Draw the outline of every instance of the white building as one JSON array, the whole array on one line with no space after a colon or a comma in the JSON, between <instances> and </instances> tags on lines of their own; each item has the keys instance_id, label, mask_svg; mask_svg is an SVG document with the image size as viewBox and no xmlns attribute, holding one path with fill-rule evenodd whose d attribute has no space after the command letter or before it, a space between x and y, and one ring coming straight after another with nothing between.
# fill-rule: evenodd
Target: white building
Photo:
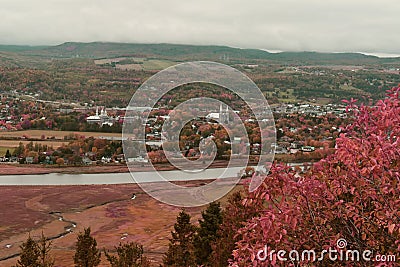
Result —
<instances>
[{"instance_id":1,"label":"white building","mask_svg":"<svg viewBox=\"0 0 400 267\"><path fill-rule=\"evenodd\" d=\"M86 122L92 124L98 124L102 126L105 125L112 126L115 120L113 118L109 116L105 108L102 108L100 114L99 113L99 109L100 108L96 107L96 114L92 116L87 117Z\"/></svg>"},{"instance_id":2,"label":"white building","mask_svg":"<svg viewBox=\"0 0 400 267\"><path fill-rule=\"evenodd\" d=\"M220 108L220 109L218 113L216 112L209 113L206 117L208 119L210 119L218 121L222 123L227 123L230 121L229 110L227 105L225 110L224 110L221 103Z\"/></svg>"},{"instance_id":3,"label":"white building","mask_svg":"<svg viewBox=\"0 0 400 267\"><path fill-rule=\"evenodd\" d=\"M92 124L96 123L100 123L101 121L98 110L98 106L96 109L96 114L92 116L87 117L86 120L87 122Z\"/></svg>"}]
</instances>

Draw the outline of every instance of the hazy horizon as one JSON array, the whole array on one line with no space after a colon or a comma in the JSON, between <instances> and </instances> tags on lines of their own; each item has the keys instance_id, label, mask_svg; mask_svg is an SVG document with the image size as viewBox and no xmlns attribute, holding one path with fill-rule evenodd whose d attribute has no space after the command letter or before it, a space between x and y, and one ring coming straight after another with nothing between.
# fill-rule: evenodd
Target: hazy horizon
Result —
<instances>
[{"instance_id":1,"label":"hazy horizon","mask_svg":"<svg viewBox=\"0 0 400 267\"><path fill-rule=\"evenodd\" d=\"M182 45L205 46L224 46L233 48L244 49L255 49L265 51L269 53L296 52L305 52L328 53L356 53L363 54L369 56L375 56L379 58L389 58L400 57L400 53L383 53L378 51L376 52L352 51L306 51L308 50L300 51L293 51L287 50L269 49L249 47L247 48L240 47L236 47L228 45L204 44L200 45L196 44L182 43L160 43L156 42L152 43L130 42L117 42L95 41L86 42L76 41L65 41L65 42L54 44L39 44L35 45L27 44L6 44L0 43L0 45L6 46L39 47L48 47L61 45L67 43L105 43L128 44L165 44Z\"/></svg>"}]
</instances>

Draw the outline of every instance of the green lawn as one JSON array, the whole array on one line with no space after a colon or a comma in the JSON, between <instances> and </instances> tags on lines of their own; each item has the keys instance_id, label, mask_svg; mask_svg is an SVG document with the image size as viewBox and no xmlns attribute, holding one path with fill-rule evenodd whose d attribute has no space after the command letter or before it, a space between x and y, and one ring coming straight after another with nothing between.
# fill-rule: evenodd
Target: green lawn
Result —
<instances>
[{"instance_id":1,"label":"green lawn","mask_svg":"<svg viewBox=\"0 0 400 267\"><path fill-rule=\"evenodd\" d=\"M143 62L143 69L146 70L161 70L171 66L177 64L176 62L166 60L162 60L150 59Z\"/></svg>"},{"instance_id":2,"label":"green lawn","mask_svg":"<svg viewBox=\"0 0 400 267\"><path fill-rule=\"evenodd\" d=\"M275 91L275 94L281 103L292 103L297 102L297 99L295 95L294 94L294 89L279 90L275 89L273 93L270 91L266 92L266 95L267 99L270 98L274 97L274 93Z\"/></svg>"}]
</instances>

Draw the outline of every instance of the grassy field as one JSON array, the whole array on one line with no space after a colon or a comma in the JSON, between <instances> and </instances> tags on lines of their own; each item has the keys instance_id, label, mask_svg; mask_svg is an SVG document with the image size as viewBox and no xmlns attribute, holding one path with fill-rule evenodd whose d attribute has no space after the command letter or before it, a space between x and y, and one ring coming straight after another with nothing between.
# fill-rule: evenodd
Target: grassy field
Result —
<instances>
[{"instance_id":1,"label":"grassy field","mask_svg":"<svg viewBox=\"0 0 400 267\"><path fill-rule=\"evenodd\" d=\"M294 94L294 89L289 89L283 90L275 89L274 92L269 91L267 92L266 93L266 98L269 99L274 97L274 93L275 94L281 103L295 103L297 100L296 96Z\"/></svg>"},{"instance_id":2,"label":"grassy field","mask_svg":"<svg viewBox=\"0 0 400 267\"><path fill-rule=\"evenodd\" d=\"M117 70L118 69L127 70L134 70L138 71L143 69L142 64L127 64L121 65L120 64L116 65Z\"/></svg>"},{"instance_id":3,"label":"grassy field","mask_svg":"<svg viewBox=\"0 0 400 267\"><path fill-rule=\"evenodd\" d=\"M82 136L99 138L100 137L112 137L117 138L121 137L121 133L111 133L89 132L77 132L59 131L55 131L31 130L24 131L0 132L0 138L10 138L12 137L17 138L21 138L26 135L28 138L41 139L42 135L44 135L46 139L41 140L37 141L33 141L33 143L37 143L46 144L47 146L51 146L56 149L68 143L70 141L64 141L64 137L73 134L78 134ZM25 145L31 141L25 140L0 140L0 157L4 156L8 148L12 152L19 144L21 142ZM56 139L47 139L47 137L53 137Z\"/></svg>"},{"instance_id":4,"label":"grassy field","mask_svg":"<svg viewBox=\"0 0 400 267\"><path fill-rule=\"evenodd\" d=\"M144 61L143 65L143 69L146 70L161 70L176 64L176 62L169 61L167 60L160 60L152 59L150 60Z\"/></svg>"}]
</instances>

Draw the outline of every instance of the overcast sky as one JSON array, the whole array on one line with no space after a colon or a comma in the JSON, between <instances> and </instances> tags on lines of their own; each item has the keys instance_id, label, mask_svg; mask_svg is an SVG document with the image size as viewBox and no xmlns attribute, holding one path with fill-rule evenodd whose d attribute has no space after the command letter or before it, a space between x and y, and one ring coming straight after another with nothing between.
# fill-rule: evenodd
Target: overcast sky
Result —
<instances>
[{"instance_id":1,"label":"overcast sky","mask_svg":"<svg viewBox=\"0 0 400 267\"><path fill-rule=\"evenodd\" d=\"M103 41L153 43L211 44L226 45L235 47L290 51L373 52L400 54L400 0L236 0L25 0L0 0L0 44L28 44L32 45L59 44L68 41L80 41L84 42Z\"/></svg>"}]
</instances>

